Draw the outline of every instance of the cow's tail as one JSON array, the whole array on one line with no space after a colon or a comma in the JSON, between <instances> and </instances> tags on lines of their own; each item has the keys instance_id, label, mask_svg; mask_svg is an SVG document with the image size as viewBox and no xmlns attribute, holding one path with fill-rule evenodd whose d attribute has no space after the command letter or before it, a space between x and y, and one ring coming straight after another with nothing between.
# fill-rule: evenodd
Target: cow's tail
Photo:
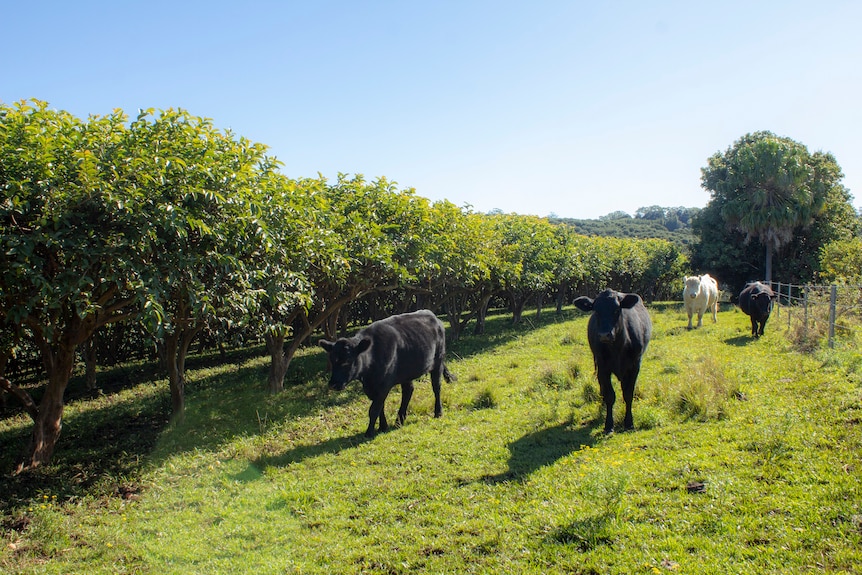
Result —
<instances>
[{"instance_id":1,"label":"cow's tail","mask_svg":"<svg viewBox=\"0 0 862 575\"><path fill-rule=\"evenodd\" d=\"M450 383L457 380L456 376L450 372L444 363L442 367L442 374L447 383Z\"/></svg>"}]
</instances>

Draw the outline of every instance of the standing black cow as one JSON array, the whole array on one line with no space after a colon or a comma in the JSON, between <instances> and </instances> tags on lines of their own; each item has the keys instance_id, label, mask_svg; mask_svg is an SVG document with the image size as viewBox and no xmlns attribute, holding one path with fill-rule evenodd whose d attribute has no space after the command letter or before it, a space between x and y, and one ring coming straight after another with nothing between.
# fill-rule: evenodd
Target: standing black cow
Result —
<instances>
[{"instance_id":1,"label":"standing black cow","mask_svg":"<svg viewBox=\"0 0 862 575\"><path fill-rule=\"evenodd\" d=\"M639 373L642 357L650 340L652 327L650 316L639 295L632 293L622 293L607 289L594 300L586 296L579 297L573 302L580 310L593 312L588 323L588 341L592 351L601 394L606 407L605 433L613 433L613 407L616 397L611 380L612 373L620 380L626 406L624 426L627 431L633 429L632 404L636 380Z\"/></svg>"},{"instance_id":2,"label":"standing black cow","mask_svg":"<svg viewBox=\"0 0 862 575\"><path fill-rule=\"evenodd\" d=\"M764 334L764 328L772 309L774 300L778 297L770 287L760 282L750 282L744 287L739 296L739 307L746 314L750 316L752 331L752 336L756 338Z\"/></svg>"},{"instance_id":3,"label":"standing black cow","mask_svg":"<svg viewBox=\"0 0 862 575\"><path fill-rule=\"evenodd\" d=\"M386 431L388 427L384 411L384 403L392 387L401 384L402 397L397 419L398 426L404 422L413 390L413 381L423 375L430 372L435 399L435 417L440 417L442 412L440 379L442 375L449 383L453 378L445 365L445 331L442 323L429 309L397 315L374 322L350 338L341 338L334 342L321 339L318 344L327 352L332 370L328 388L338 391L343 389L350 380L359 379L362 383L364 392L371 401L368 426L365 435L372 438L375 434L375 422L379 419L379 431Z\"/></svg>"}]
</instances>

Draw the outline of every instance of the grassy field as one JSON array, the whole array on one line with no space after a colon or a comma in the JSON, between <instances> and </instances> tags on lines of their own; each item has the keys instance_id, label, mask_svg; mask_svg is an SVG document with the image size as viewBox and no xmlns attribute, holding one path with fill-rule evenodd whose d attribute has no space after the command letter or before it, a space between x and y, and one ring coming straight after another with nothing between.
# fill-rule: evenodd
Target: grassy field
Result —
<instances>
[{"instance_id":1,"label":"grassy field","mask_svg":"<svg viewBox=\"0 0 862 575\"><path fill-rule=\"evenodd\" d=\"M286 391L274 397L264 393L267 365L259 350L234 355L227 364L203 357L190 364L187 415L182 423L167 423L167 382L152 379L153 366L133 366L100 374L106 393L98 398L71 396L54 466L23 477L6 474L30 427L24 418L0 419L2 518L0 571L10 573L250 573L261 574L546 573L858 573L862 564L862 353L847 341L835 351L795 352L779 320L769 324L764 339L750 340L748 318L729 306L701 329L688 331L679 303L651 306L655 334L646 355L634 405L635 431L604 436L592 361L585 337L586 313L526 315L524 324L513 328L503 314L489 319L488 334L450 344L450 367L459 381L444 386L444 416L435 420L428 377L419 382L405 426L365 441L368 402L355 382L344 393L327 392L323 350L308 348L295 360ZM399 396L396 390L386 404L393 422Z\"/></svg>"}]
</instances>

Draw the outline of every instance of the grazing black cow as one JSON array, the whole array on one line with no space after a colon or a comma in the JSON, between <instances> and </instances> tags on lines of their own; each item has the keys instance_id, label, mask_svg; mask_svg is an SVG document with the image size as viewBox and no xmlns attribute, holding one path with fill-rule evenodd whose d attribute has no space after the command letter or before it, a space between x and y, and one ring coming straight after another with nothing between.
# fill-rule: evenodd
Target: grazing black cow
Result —
<instances>
[{"instance_id":1,"label":"grazing black cow","mask_svg":"<svg viewBox=\"0 0 862 575\"><path fill-rule=\"evenodd\" d=\"M764 334L764 328L773 307L773 303L777 296L769 286L760 282L750 282L744 287L739 296L739 307L745 314L750 316L752 331L752 336L756 338Z\"/></svg>"},{"instance_id":2,"label":"grazing black cow","mask_svg":"<svg viewBox=\"0 0 862 575\"><path fill-rule=\"evenodd\" d=\"M402 389L401 403L397 417L397 424L401 425L405 419L409 402L413 392L413 381L423 375L430 372L435 399L435 417L440 417L442 413L440 375L448 382L454 378L445 366L445 331L442 323L429 309L397 315L374 322L350 338L341 338L334 342L321 339L318 344L327 351L332 371L328 388L338 391L343 389L348 382L358 378L362 383L364 392L371 401L368 426L365 435L372 438L375 434L375 424L379 417L379 431L388 430L384 409L385 401L392 387L400 384Z\"/></svg>"},{"instance_id":3,"label":"grazing black cow","mask_svg":"<svg viewBox=\"0 0 862 575\"><path fill-rule=\"evenodd\" d=\"M642 357L650 340L652 327L650 316L639 295L632 293L622 293L607 289L594 300L584 295L574 300L574 304L583 311L593 311L587 326L589 344L592 351L601 394L606 407L605 433L613 433L613 407L616 397L611 379L613 373L620 381L626 406L624 426L627 431L633 429L632 404L636 380L639 373Z\"/></svg>"}]
</instances>

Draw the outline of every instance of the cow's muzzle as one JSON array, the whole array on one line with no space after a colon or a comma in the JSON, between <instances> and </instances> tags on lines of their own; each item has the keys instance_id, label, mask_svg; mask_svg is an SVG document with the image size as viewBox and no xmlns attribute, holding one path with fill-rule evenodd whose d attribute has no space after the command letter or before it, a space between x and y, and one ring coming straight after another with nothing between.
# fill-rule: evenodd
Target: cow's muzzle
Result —
<instances>
[{"instance_id":1,"label":"cow's muzzle","mask_svg":"<svg viewBox=\"0 0 862 575\"><path fill-rule=\"evenodd\" d=\"M606 332L604 333L600 333L599 335L599 339L601 343L613 343L614 341L614 336L613 332Z\"/></svg>"},{"instance_id":2,"label":"cow's muzzle","mask_svg":"<svg viewBox=\"0 0 862 575\"><path fill-rule=\"evenodd\" d=\"M328 385L329 389L333 390L334 391L339 391L343 390L346 386L346 382L330 381Z\"/></svg>"}]
</instances>

